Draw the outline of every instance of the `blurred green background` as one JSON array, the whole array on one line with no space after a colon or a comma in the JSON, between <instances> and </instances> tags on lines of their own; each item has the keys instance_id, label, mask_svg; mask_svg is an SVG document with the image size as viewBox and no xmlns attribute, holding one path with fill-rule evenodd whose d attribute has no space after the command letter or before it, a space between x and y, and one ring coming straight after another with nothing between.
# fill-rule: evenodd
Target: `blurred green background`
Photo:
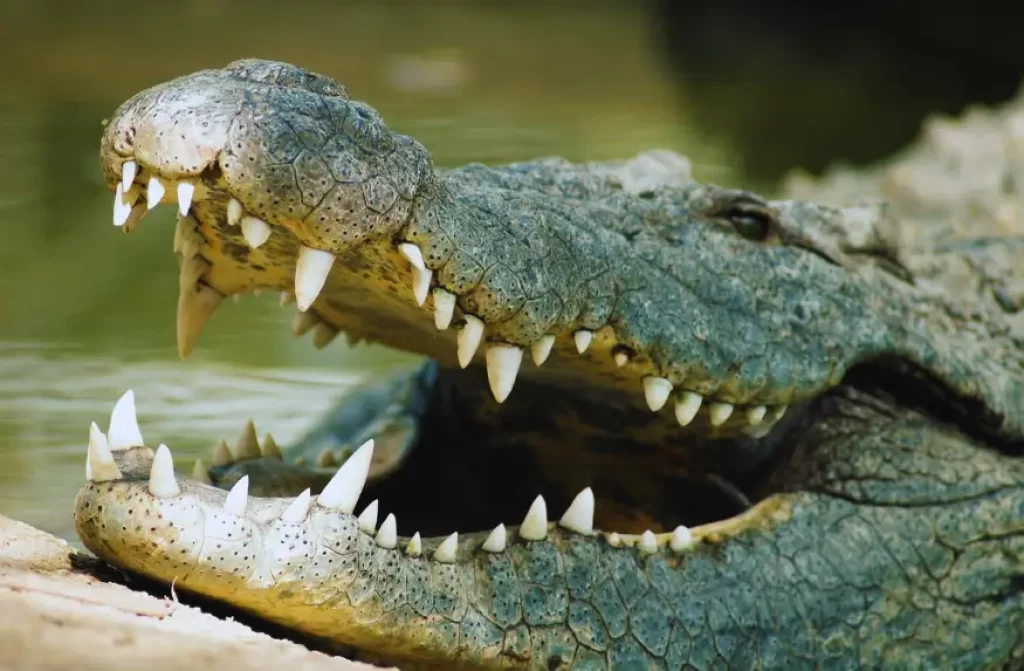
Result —
<instances>
[{"instance_id":1,"label":"blurred green background","mask_svg":"<svg viewBox=\"0 0 1024 671\"><path fill-rule=\"evenodd\" d=\"M674 34L663 7L635 2L288 2L204 0L155 3L49 1L6 3L0 16L0 365L0 511L69 538L73 498L82 480L88 423L95 419L104 429L111 406L125 388L135 388L143 432L150 443L167 442L183 470L221 436L234 438L248 416L287 444L351 381L409 361L409 357L371 347L347 348L340 338L323 353L290 334L291 310L277 307L277 296L248 297L222 305L187 362L178 361L173 341L178 267L171 251L173 208L157 210L130 240L111 225L112 196L100 181L97 154L102 119L133 93L170 78L246 56L285 60L334 77L380 111L391 127L423 141L440 167L475 161L497 163L557 154L573 160L620 158L657 146L689 155L697 179L770 190L779 166L801 163L809 146L816 156L844 156L842 144L822 145L819 137L845 139L826 127L804 142L785 142L769 127L761 152L749 134L728 132L745 120L816 105L827 111L812 118L839 118L878 131L850 102L871 97L821 73L776 57L769 72L755 53L747 62L761 65L718 86L710 68L702 78L701 54L681 53L671 45L702 25L691 21ZM711 51L749 52L727 26ZM801 82L813 80L828 86L801 93ZM772 75L786 85L772 93ZM748 159L769 155L768 163Z\"/></svg>"}]
</instances>

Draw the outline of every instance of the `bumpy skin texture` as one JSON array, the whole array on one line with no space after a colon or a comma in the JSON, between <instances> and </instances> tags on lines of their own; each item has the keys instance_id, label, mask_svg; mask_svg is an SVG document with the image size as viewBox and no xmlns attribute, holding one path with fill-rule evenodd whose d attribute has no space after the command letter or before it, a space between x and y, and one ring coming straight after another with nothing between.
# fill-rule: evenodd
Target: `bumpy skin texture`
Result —
<instances>
[{"instance_id":1,"label":"bumpy skin texture","mask_svg":"<svg viewBox=\"0 0 1024 671\"><path fill-rule=\"evenodd\" d=\"M529 540L512 527L503 553L482 550L485 533L462 535L453 564L431 558L442 538L424 540L423 555L381 547L347 514L315 504L301 523L278 519L289 500L251 498L243 518L223 512L224 492L179 476L180 496L159 499L145 487L152 452L141 446L115 455L124 478L85 485L75 507L82 542L105 560L248 609L264 617L395 661L488 668L1008 668L1024 664L1024 469L1024 398L1021 330L1013 297L1021 257L1009 236L1024 216L1024 161L1011 151L1016 107L963 122L991 142L936 143L934 125L922 146L875 172L790 185L795 193L854 205L835 207L806 200L775 201L690 181L679 157L650 153L630 162L575 166L559 160L435 172L422 145L388 130L375 112L324 78L284 64L249 61L171 81L125 102L108 126L101 150L105 174L113 186L125 158L136 158L145 173L199 182L184 237L183 268L203 264L182 288L230 294L255 286L290 289L299 244L339 254L313 310L324 325L436 358L441 371L417 391L413 456L377 486L383 507L398 506L400 522L459 509L445 520L487 529L541 491L559 510L582 485L595 485L599 522L667 530L701 474L722 473L759 504L726 521L696 526L687 548L641 547L638 539L578 534L553 525L544 540ZM454 334L435 331L429 312L411 302L407 267L394 248L405 240L419 245L434 284L458 297L456 319L481 318L487 342L528 346L547 333L557 340L544 367L523 366L516 389L500 407L490 399L479 366L454 370ZM640 379L665 376L676 389L743 406L795 404L783 421L752 431L739 412L723 427L710 427L705 410L688 428L645 410ZM224 218L229 196L273 227L267 244L251 251ZM581 328L597 334L585 357L575 353L570 334ZM278 468L265 459L238 464L252 476ZM882 191L890 205L855 204ZM619 511L602 512L605 490ZM613 365L616 353L629 354L628 366ZM924 189L951 180L940 193Z\"/></svg>"}]
</instances>

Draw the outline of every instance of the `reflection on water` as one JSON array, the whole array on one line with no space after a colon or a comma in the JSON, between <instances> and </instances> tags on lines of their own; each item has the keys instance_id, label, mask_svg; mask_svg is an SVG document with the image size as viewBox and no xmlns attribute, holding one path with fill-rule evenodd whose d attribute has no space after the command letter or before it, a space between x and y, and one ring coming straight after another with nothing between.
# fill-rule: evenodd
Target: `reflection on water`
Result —
<instances>
[{"instance_id":1,"label":"reflection on water","mask_svg":"<svg viewBox=\"0 0 1024 671\"><path fill-rule=\"evenodd\" d=\"M111 227L112 195L101 185L97 157L101 120L134 92L174 76L252 56L288 60L334 76L381 111L390 126L424 141L439 165L450 166L472 161L503 162L557 154L576 160L624 157L652 147L667 147L690 155L698 178L734 183L725 149L686 124L685 100L665 76L645 11L636 3L551 3L523 6L505 3L297 3L202 1L179 3L90 3L87 12L76 3L49 0L8 6L0 33L0 58L7 65L0 91L0 340L0 428L0 511L69 537L71 502L81 481L88 422L104 423L113 402L126 387L136 389L145 435L186 457L238 432L249 414L287 443L360 371L383 368L403 357L371 348L346 349L341 338L324 353L289 335L291 313L276 306L276 295L225 303L212 320L188 363L177 362L173 343L178 264L171 252L173 212L166 207L150 216L131 240Z\"/></svg>"}]
</instances>

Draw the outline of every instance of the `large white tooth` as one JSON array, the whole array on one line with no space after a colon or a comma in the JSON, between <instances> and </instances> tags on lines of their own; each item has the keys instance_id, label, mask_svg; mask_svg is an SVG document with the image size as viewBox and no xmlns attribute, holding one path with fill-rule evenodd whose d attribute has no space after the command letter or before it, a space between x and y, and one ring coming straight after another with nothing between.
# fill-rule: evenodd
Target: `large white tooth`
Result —
<instances>
[{"instance_id":1,"label":"large white tooth","mask_svg":"<svg viewBox=\"0 0 1024 671\"><path fill-rule=\"evenodd\" d=\"M374 499L357 518L357 522L361 530L368 534L373 535L376 531L376 527L379 508L378 500Z\"/></svg>"},{"instance_id":2,"label":"large white tooth","mask_svg":"<svg viewBox=\"0 0 1024 671\"><path fill-rule=\"evenodd\" d=\"M136 417L134 393L128 389L116 403L112 411L107 434L110 449L114 451L127 449L131 447L144 446L144 441Z\"/></svg>"},{"instance_id":3,"label":"large white tooth","mask_svg":"<svg viewBox=\"0 0 1024 671\"><path fill-rule=\"evenodd\" d=\"M153 459L148 486L150 493L159 498L171 498L181 493L174 473L172 456L166 445L162 444L157 449Z\"/></svg>"},{"instance_id":4,"label":"large white tooth","mask_svg":"<svg viewBox=\"0 0 1024 671\"><path fill-rule=\"evenodd\" d=\"M670 541L670 548L676 552L681 552L691 545L693 541L691 531L685 526L680 525L676 527L672 533Z\"/></svg>"},{"instance_id":5,"label":"large white tooth","mask_svg":"<svg viewBox=\"0 0 1024 671\"><path fill-rule=\"evenodd\" d=\"M762 405L749 407L746 411L746 417L749 424L753 426L761 424L767 412L767 407Z\"/></svg>"},{"instance_id":6,"label":"large white tooth","mask_svg":"<svg viewBox=\"0 0 1024 671\"><path fill-rule=\"evenodd\" d=\"M328 346L338 335L339 331L333 327L325 323L321 322L316 325L313 330L312 343L317 350L321 350Z\"/></svg>"},{"instance_id":7,"label":"large white tooth","mask_svg":"<svg viewBox=\"0 0 1024 671\"><path fill-rule=\"evenodd\" d=\"M248 488L249 476L245 475L236 482L229 492L225 500L223 507L224 512L236 516L240 517L244 516L246 506L248 497Z\"/></svg>"},{"instance_id":8,"label":"large white tooth","mask_svg":"<svg viewBox=\"0 0 1024 671\"><path fill-rule=\"evenodd\" d=\"M406 547L406 554L416 557L420 556L422 552L422 543L420 533L416 532L409 541Z\"/></svg>"},{"instance_id":9,"label":"large white tooth","mask_svg":"<svg viewBox=\"0 0 1024 671\"><path fill-rule=\"evenodd\" d=\"M375 540L377 546L386 549L394 549L397 544L397 535L396 520L394 515L389 513L385 519L376 535Z\"/></svg>"},{"instance_id":10,"label":"large white tooth","mask_svg":"<svg viewBox=\"0 0 1024 671\"><path fill-rule=\"evenodd\" d=\"M640 552L646 554L654 554L658 549L658 542L654 533L650 530L646 530L640 537L638 545Z\"/></svg>"},{"instance_id":11,"label":"large white tooth","mask_svg":"<svg viewBox=\"0 0 1024 671\"><path fill-rule=\"evenodd\" d=\"M682 426L686 426L690 424L699 410L703 401L703 397L701 395L691 391L682 391L677 396L675 408L675 415L678 423Z\"/></svg>"},{"instance_id":12,"label":"large white tooth","mask_svg":"<svg viewBox=\"0 0 1024 671\"><path fill-rule=\"evenodd\" d=\"M291 502L280 518L283 522L296 524L301 523L306 519L309 511L311 500L311 490L307 488Z\"/></svg>"},{"instance_id":13,"label":"large white tooth","mask_svg":"<svg viewBox=\"0 0 1024 671\"><path fill-rule=\"evenodd\" d=\"M335 259L335 255L330 252L314 249L301 244L296 265L295 290L297 305L300 311L305 312L317 298L325 283Z\"/></svg>"},{"instance_id":14,"label":"large white tooth","mask_svg":"<svg viewBox=\"0 0 1024 671\"><path fill-rule=\"evenodd\" d=\"M663 377L653 376L645 376L642 381L646 401L651 410L657 412L665 405L673 389L672 383L667 379Z\"/></svg>"},{"instance_id":15,"label":"large white tooth","mask_svg":"<svg viewBox=\"0 0 1024 671\"><path fill-rule=\"evenodd\" d=\"M124 191L127 192L133 184L137 171L138 164L133 160L127 160L122 165L122 179L121 183Z\"/></svg>"},{"instance_id":16,"label":"large white tooth","mask_svg":"<svg viewBox=\"0 0 1024 671\"><path fill-rule=\"evenodd\" d=\"M458 532L452 532L438 547L435 551L433 557L436 561L444 563L453 563L456 561L458 548Z\"/></svg>"},{"instance_id":17,"label":"large white tooth","mask_svg":"<svg viewBox=\"0 0 1024 671\"><path fill-rule=\"evenodd\" d=\"M531 345L531 356L536 366L541 366L549 356L555 341L555 336L549 334L543 336Z\"/></svg>"},{"instance_id":18,"label":"large white tooth","mask_svg":"<svg viewBox=\"0 0 1024 671\"><path fill-rule=\"evenodd\" d=\"M234 457L226 441L221 439L214 450L213 461L213 466L225 466L234 463Z\"/></svg>"},{"instance_id":19,"label":"large white tooth","mask_svg":"<svg viewBox=\"0 0 1024 671\"><path fill-rule=\"evenodd\" d=\"M398 245L398 249L414 268L422 270L426 269L426 268L421 251L417 245L406 242Z\"/></svg>"},{"instance_id":20,"label":"large white tooth","mask_svg":"<svg viewBox=\"0 0 1024 671\"><path fill-rule=\"evenodd\" d=\"M214 485L209 475L208 469L203 459L197 458L194 462L192 474L192 478L207 485Z\"/></svg>"},{"instance_id":21,"label":"large white tooth","mask_svg":"<svg viewBox=\"0 0 1024 671\"><path fill-rule=\"evenodd\" d=\"M297 337L302 335L320 323L319 317L313 312L297 312L292 323L292 335Z\"/></svg>"},{"instance_id":22,"label":"large white tooth","mask_svg":"<svg viewBox=\"0 0 1024 671\"><path fill-rule=\"evenodd\" d=\"M486 362L489 385L495 399L501 404L508 397L512 390L522 361L523 350L517 346L500 343L496 343L489 346L486 353Z\"/></svg>"},{"instance_id":23,"label":"large white tooth","mask_svg":"<svg viewBox=\"0 0 1024 671\"><path fill-rule=\"evenodd\" d=\"M484 551L492 553L500 553L505 551L507 540L507 534L505 525L503 523L496 526L489 535L481 547Z\"/></svg>"},{"instance_id":24,"label":"large white tooth","mask_svg":"<svg viewBox=\"0 0 1024 671\"><path fill-rule=\"evenodd\" d=\"M237 226L241 221L243 213L243 208L240 202L236 198L232 197L229 201L227 207L227 222L229 226Z\"/></svg>"},{"instance_id":25,"label":"large white tooth","mask_svg":"<svg viewBox=\"0 0 1024 671\"><path fill-rule=\"evenodd\" d=\"M578 353L582 354L588 349L593 339L593 334L591 331L584 329L579 329L574 334L574 339Z\"/></svg>"},{"instance_id":26,"label":"large white tooth","mask_svg":"<svg viewBox=\"0 0 1024 671\"><path fill-rule=\"evenodd\" d=\"M438 330L444 330L448 328L452 320L456 303L456 296L441 288L436 288L432 291L434 306L434 315L435 325Z\"/></svg>"},{"instance_id":27,"label":"large white tooth","mask_svg":"<svg viewBox=\"0 0 1024 671\"><path fill-rule=\"evenodd\" d=\"M368 473L374 449L374 442L371 438L353 453L337 471L318 497L318 503L324 507L337 510L343 513L352 513L364 486Z\"/></svg>"},{"instance_id":28,"label":"large white tooth","mask_svg":"<svg viewBox=\"0 0 1024 671\"><path fill-rule=\"evenodd\" d=\"M613 356L614 361L617 367L622 367L629 363L630 357L628 353L621 350L614 353Z\"/></svg>"},{"instance_id":29,"label":"large white tooth","mask_svg":"<svg viewBox=\"0 0 1024 671\"><path fill-rule=\"evenodd\" d=\"M260 448L262 456L279 460L283 460L283 455L276 441L270 433L267 433Z\"/></svg>"},{"instance_id":30,"label":"large white tooth","mask_svg":"<svg viewBox=\"0 0 1024 671\"><path fill-rule=\"evenodd\" d=\"M723 425L730 417L733 413L734 409L733 405L728 403L714 402L709 405L709 421L712 426L717 427Z\"/></svg>"},{"instance_id":31,"label":"large white tooth","mask_svg":"<svg viewBox=\"0 0 1024 671\"><path fill-rule=\"evenodd\" d=\"M94 421L90 427L90 437L87 452L87 479L98 482L121 479L122 475L114 460L113 455L108 446L106 438Z\"/></svg>"},{"instance_id":32,"label":"large white tooth","mask_svg":"<svg viewBox=\"0 0 1024 671\"><path fill-rule=\"evenodd\" d=\"M560 526L580 534L588 535L593 532L593 527L595 504L594 496L591 488L587 487L577 495L559 522Z\"/></svg>"},{"instance_id":33,"label":"large white tooth","mask_svg":"<svg viewBox=\"0 0 1024 671\"><path fill-rule=\"evenodd\" d=\"M113 213L113 222L114 226L119 227L123 226L130 216L132 212L134 201L129 202L125 197L125 192L120 183L116 186Z\"/></svg>"},{"instance_id":34,"label":"large white tooth","mask_svg":"<svg viewBox=\"0 0 1024 671\"><path fill-rule=\"evenodd\" d=\"M218 291L199 281L209 268L209 263L197 255L182 260L179 279L179 294L176 323L176 335L179 356L184 359L190 354L199 335L213 313L225 297Z\"/></svg>"},{"instance_id":35,"label":"large white tooth","mask_svg":"<svg viewBox=\"0 0 1024 671\"><path fill-rule=\"evenodd\" d=\"M195 185L191 181L183 180L178 183L177 188L177 196L180 215L185 215L189 213L195 189Z\"/></svg>"},{"instance_id":36,"label":"large white tooth","mask_svg":"<svg viewBox=\"0 0 1024 671\"><path fill-rule=\"evenodd\" d=\"M533 541L542 540L547 537L548 527L548 520L545 500L541 494L533 502L530 507L519 530L519 536L525 539Z\"/></svg>"},{"instance_id":37,"label":"large white tooth","mask_svg":"<svg viewBox=\"0 0 1024 671\"><path fill-rule=\"evenodd\" d=\"M611 547L620 547L622 543L621 536L616 532L612 532L606 535L606 539L608 543Z\"/></svg>"},{"instance_id":38,"label":"large white tooth","mask_svg":"<svg viewBox=\"0 0 1024 671\"><path fill-rule=\"evenodd\" d=\"M472 315L466 315L466 322L460 331L457 337L457 357L461 368L466 368L472 361L482 339L484 329L484 325L483 321Z\"/></svg>"},{"instance_id":39,"label":"large white tooth","mask_svg":"<svg viewBox=\"0 0 1024 671\"><path fill-rule=\"evenodd\" d=\"M235 446L233 453L235 460L246 460L257 459L261 457L261 452L254 422L250 417L240 434Z\"/></svg>"},{"instance_id":40,"label":"large white tooth","mask_svg":"<svg viewBox=\"0 0 1024 671\"><path fill-rule=\"evenodd\" d=\"M432 271L425 266L421 251L418 246L412 243L400 243L397 248L410 263L413 269L413 288L414 296L418 305L424 305L429 288L432 275Z\"/></svg>"},{"instance_id":41,"label":"large white tooth","mask_svg":"<svg viewBox=\"0 0 1024 671\"><path fill-rule=\"evenodd\" d=\"M162 200L166 192L166 187L162 180L155 176L151 176L147 184L147 209L151 210L157 206Z\"/></svg>"},{"instance_id":42,"label":"large white tooth","mask_svg":"<svg viewBox=\"0 0 1024 671\"><path fill-rule=\"evenodd\" d=\"M241 227L244 238L251 249L256 249L263 245L269 237L271 233L271 228L265 221L253 216L246 216L241 219Z\"/></svg>"}]
</instances>

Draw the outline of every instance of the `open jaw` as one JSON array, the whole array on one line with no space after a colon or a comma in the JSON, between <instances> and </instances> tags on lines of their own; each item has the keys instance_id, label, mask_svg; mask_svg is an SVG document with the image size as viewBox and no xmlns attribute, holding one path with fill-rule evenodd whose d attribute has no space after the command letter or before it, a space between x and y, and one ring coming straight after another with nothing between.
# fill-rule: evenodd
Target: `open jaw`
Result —
<instances>
[{"instance_id":1,"label":"open jaw","mask_svg":"<svg viewBox=\"0 0 1024 671\"><path fill-rule=\"evenodd\" d=\"M183 357L225 296L274 288L299 309L292 328L323 348L340 333L424 355L434 362L403 419L398 456L370 442L342 457L309 455L250 438L189 478L174 473L169 449L145 447L130 392L116 404L107 433L91 428L86 484L76 502L76 526L85 545L108 562L230 603L310 635L325 637L388 659L492 668L675 668L704 654L731 660L725 648L774 622L798 633L805 614L764 614L743 577L779 559L779 549L809 544L831 564L855 560L843 527L861 513L855 496L830 490L859 479L867 461L833 469L830 430L838 452L848 448L847 424L863 421L872 431L901 416L901 400L920 387L956 399L956 412L985 405L975 432L1007 441L1021 419L1017 383L980 383L943 316L914 313L919 299L863 223L869 211L780 202L692 182L680 158L655 152L624 163L574 165L555 159L502 167L436 170L417 141L388 130L377 113L328 79L279 62L241 61L222 70L197 73L142 92L121 106L106 128L100 149L103 172L115 195L113 223L131 234L153 206L172 202L179 211L173 246L180 259L177 344ZM769 667L803 659L798 641L782 652L764 637L755 655ZM856 612L853 594L830 621L815 620L823 642ZM846 219L859 223L858 240L836 240ZM882 413L861 397L876 394L899 409ZM764 591L801 589L787 574ZM259 497L289 482L287 498ZM724 593L729 613L714 615ZM565 513L550 523L548 505Z\"/></svg>"}]
</instances>

